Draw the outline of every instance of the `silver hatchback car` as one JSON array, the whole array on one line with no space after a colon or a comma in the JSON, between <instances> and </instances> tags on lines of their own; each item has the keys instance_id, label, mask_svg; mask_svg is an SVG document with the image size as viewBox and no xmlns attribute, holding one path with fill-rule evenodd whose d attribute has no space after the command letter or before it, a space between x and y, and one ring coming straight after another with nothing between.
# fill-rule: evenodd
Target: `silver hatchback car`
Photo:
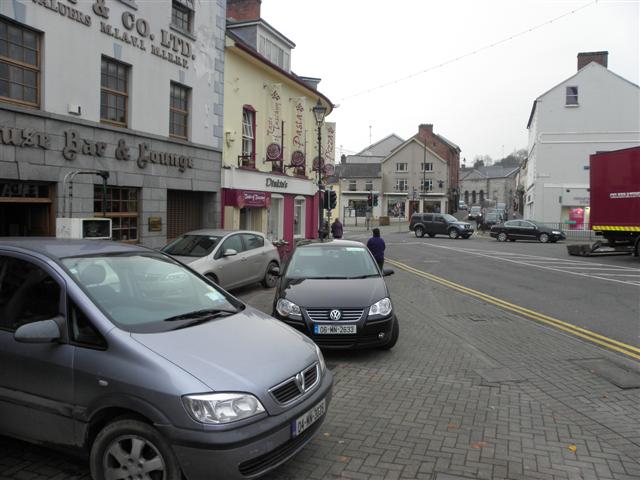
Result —
<instances>
[{"instance_id":1,"label":"silver hatchback car","mask_svg":"<svg viewBox=\"0 0 640 480\"><path fill-rule=\"evenodd\" d=\"M330 401L333 381L319 349L302 334L243 303L168 256L148 249L112 242L23 238L0 240L0 433L88 454L93 480L129 479L166 480L243 479L257 477L283 463L305 445L319 429Z\"/></svg>"},{"instance_id":2,"label":"silver hatchback car","mask_svg":"<svg viewBox=\"0 0 640 480\"><path fill-rule=\"evenodd\" d=\"M179 237L164 247L162 251L187 264L197 272L206 276L219 285L226 289L230 289L254 283L261 282L267 288L275 287L278 278L271 273L273 267L280 267L280 258L277 249L262 233L251 231L232 231L224 230L204 229L189 232Z\"/></svg>"}]
</instances>

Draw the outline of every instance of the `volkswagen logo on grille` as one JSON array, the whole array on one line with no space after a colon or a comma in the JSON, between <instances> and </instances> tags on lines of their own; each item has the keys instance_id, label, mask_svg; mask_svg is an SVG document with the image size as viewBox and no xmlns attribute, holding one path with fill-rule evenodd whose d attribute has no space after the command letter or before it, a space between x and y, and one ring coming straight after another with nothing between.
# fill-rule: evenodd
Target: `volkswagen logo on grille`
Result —
<instances>
[{"instance_id":1,"label":"volkswagen logo on grille","mask_svg":"<svg viewBox=\"0 0 640 480\"><path fill-rule=\"evenodd\" d=\"M339 321L342 315L340 311L338 310L332 310L329 315L330 319L334 321Z\"/></svg>"},{"instance_id":2,"label":"volkswagen logo on grille","mask_svg":"<svg viewBox=\"0 0 640 480\"><path fill-rule=\"evenodd\" d=\"M305 380L303 372L301 372L295 375L295 383L301 393L305 393Z\"/></svg>"}]
</instances>

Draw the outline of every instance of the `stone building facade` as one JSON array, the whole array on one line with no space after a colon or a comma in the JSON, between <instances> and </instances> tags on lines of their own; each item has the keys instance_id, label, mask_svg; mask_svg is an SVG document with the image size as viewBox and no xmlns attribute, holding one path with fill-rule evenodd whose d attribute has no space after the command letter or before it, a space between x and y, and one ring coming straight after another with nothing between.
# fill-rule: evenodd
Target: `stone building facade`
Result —
<instances>
[{"instance_id":1,"label":"stone building facade","mask_svg":"<svg viewBox=\"0 0 640 480\"><path fill-rule=\"evenodd\" d=\"M463 169L460 173L460 199L465 201L468 206L476 205L483 206L493 206L497 203L504 203L506 207L507 212L511 213L517 209L517 196L516 192L517 188L517 178L520 167L512 167L490 166L477 168Z\"/></svg>"},{"instance_id":2,"label":"stone building facade","mask_svg":"<svg viewBox=\"0 0 640 480\"><path fill-rule=\"evenodd\" d=\"M56 235L57 218L109 216L112 220L113 239L158 247L187 230L218 225L220 214L220 176L222 137L225 1L159 0L154 2L107 0L40 2L18 0L0 3L0 235Z\"/></svg>"}]
</instances>

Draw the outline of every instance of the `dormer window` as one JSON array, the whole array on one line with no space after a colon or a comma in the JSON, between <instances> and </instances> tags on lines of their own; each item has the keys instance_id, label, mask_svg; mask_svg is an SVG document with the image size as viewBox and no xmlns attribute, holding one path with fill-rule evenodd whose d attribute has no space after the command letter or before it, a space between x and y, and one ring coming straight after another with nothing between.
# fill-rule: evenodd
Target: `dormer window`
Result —
<instances>
[{"instance_id":1,"label":"dormer window","mask_svg":"<svg viewBox=\"0 0 640 480\"><path fill-rule=\"evenodd\" d=\"M579 105L578 100L578 87L576 86L567 86L566 89L566 106L577 106Z\"/></svg>"},{"instance_id":2,"label":"dormer window","mask_svg":"<svg viewBox=\"0 0 640 480\"><path fill-rule=\"evenodd\" d=\"M290 69L290 54L278 45L269 39L261 35L259 38L258 52L274 64L287 71Z\"/></svg>"}]
</instances>

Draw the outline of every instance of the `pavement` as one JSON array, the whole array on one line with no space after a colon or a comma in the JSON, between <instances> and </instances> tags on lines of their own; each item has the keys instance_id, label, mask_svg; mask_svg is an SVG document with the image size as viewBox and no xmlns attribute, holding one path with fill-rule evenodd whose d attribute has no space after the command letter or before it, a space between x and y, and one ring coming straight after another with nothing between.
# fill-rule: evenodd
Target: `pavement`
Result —
<instances>
[{"instance_id":1,"label":"pavement","mask_svg":"<svg viewBox=\"0 0 640 480\"><path fill-rule=\"evenodd\" d=\"M611 480L640 479L640 387L640 363L457 290L396 267L396 273L387 279L401 327L398 344L391 351L325 352L326 360L335 377L334 397L324 423L314 440L291 460L264 478L270 480L334 479L388 480L399 479L454 480L459 479L588 479ZM0 480L40 480L89 479L86 463L47 449L0 437ZM252 286L233 293L266 313L271 311L274 291ZM387 250L392 258L395 244Z\"/></svg>"}]
</instances>

